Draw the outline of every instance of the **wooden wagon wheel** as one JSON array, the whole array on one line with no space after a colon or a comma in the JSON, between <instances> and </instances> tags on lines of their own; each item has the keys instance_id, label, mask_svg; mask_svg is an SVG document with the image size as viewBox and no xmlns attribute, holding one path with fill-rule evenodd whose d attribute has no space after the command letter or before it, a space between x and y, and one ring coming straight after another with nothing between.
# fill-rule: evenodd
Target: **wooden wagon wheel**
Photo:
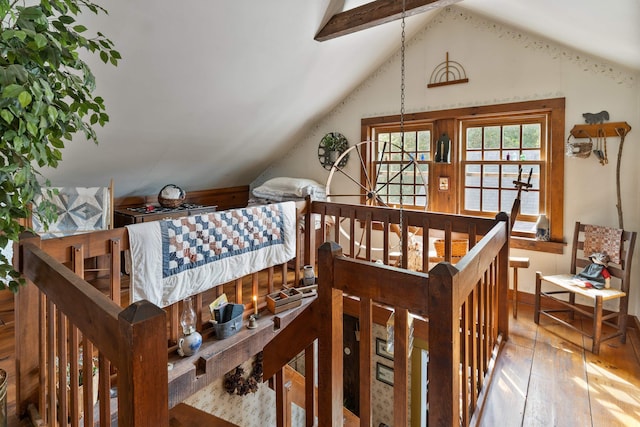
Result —
<instances>
[{"instance_id":1,"label":"wooden wagon wheel","mask_svg":"<svg viewBox=\"0 0 640 427\"><path fill-rule=\"evenodd\" d=\"M367 159L374 151L375 141L363 141L347 149L336 161L330 171L326 184L327 200L331 202L359 204L397 208L400 204L399 194L395 194L389 189L398 185L401 174L415 174L421 184L422 194L415 194L416 185L411 185L414 191L410 193L403 191L403 198L424 198L424 206L426 211L428 190L428 175L412 155L404 151L404 159L396 158L392 159L388 152L391 147L396 148L396 157L400 150L396 145L388 142L378 143L382 147L377 153L376 170L367 167ZM340 165L343 156L348 156L352 159L357 159L357 170L350 170ZM355 243L361 251L367 247L362 243L365 227L356 226L355 230L362 230ZM345 218L340 221L339 225L341 235L349 240L349 233L345 223L349 220ZM400 240L398 227L391 227L398 240L391 244L390 249L397 248ZM382 247L371 246L371 251L382 251ZM399 203L389 203L390 198L396 198ZM380 179L384 175L389 177L386 179ZM388 174L391 169L395 170ZM412 233L409 229L410 238Z\"/></svg>"}]
</instances>

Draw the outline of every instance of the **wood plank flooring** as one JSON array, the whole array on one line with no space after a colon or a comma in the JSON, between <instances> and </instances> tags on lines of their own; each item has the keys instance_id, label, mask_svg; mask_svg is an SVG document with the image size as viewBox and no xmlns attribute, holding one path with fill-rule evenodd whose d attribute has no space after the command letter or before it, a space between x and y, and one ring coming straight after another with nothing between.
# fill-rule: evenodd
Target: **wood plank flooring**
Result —
<instances>
[{"instance_id":1,"label":"wood plank flooring","mask_svg":"<svg viewBox=\"0 0 640 427\"><path fill-rule=\"evenodd\" d=\"M640 342L637 329L629 329L626 343L622 344L617 338L605 342L601 345L600 356L595 356L584 348L591 348L591 340L542 316L538 327L533 321L533 309L531 305L519 304L518 318L510 322L510 337L496 365L496 374L488 391L488 398L479 425L488 427L507 426L544 427L548 426L569 427L589 427L640 426Z\"/></svg>"},{"instance_id":2,"label":"wood plank flooring","mask_svg":"<svg viewBox=\"0 0 640 427\"><path fill-rule=\"evenodd\" d=\"M629 330L626 344L621 344L617 338L602 343L599 357L583 349L590 348L590 340L559 325L554 325L551 320L543 318L540 326L534 325L532 306L520 303L517 319L511 318L510 337L495 368L496 374L488 391L488 399L478 425L487 427L506 426L544 427L548 426L571 427L587 427L640 426L640 340L636 329ZM20 423L15 415L15 364L13 314L2 302L7 300L3 290L0 294L0 367L9 373L8 398L8 427L26 427L26 423Z\"/></svg>"}]
</instances>

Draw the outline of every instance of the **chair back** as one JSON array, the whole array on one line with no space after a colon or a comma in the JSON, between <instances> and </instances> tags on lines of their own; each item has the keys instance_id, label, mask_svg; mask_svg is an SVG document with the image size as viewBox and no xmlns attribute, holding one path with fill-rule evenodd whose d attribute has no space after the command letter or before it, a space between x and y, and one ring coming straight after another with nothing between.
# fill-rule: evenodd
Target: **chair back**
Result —
<instances>
[{"instance_id":1,"label":"chair back","mask_svg":"<svg viewBox=\"0 0 640 427\"><path fill-rule=\"evenodd\" d=\"M620 290L628 294L630 283L631 266L637 232L576 222L573 239L571 273L575 274L592 262L589 257L594 252L606 253L611 259L607 266L609 273L620 281Z\"/></svg>"}]
</instances>

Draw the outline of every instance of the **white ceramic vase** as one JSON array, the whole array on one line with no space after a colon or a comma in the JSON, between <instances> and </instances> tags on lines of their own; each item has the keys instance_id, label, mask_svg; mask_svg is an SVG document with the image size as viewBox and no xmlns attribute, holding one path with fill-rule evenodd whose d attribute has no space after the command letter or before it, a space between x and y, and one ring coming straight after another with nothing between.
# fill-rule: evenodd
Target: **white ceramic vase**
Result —
<instances>
[{"instance_id":1,"label":"white ceramic vase","mask_svg":"<svg viewBox=\"0 0 640 427\"><path fill-rule=\"evenodd\" d=\"M191 356L197 352L201 346L202 342L202 337L200 333L195 331L187 335L184 335L178 339L178 349L177 351L180 356L185 357Z\"/></svg>"},{"instance_id":2,"label":"white ceramic vase","mask_svg":"<svg viewBox=\"0 0 640 427\"><path fill-rule=\"evenodd\" d=\"M545 214L541 214L538 219L536 223L536 240L541 241L550 241L549 221Z\"/></svg>"}]
</instances>

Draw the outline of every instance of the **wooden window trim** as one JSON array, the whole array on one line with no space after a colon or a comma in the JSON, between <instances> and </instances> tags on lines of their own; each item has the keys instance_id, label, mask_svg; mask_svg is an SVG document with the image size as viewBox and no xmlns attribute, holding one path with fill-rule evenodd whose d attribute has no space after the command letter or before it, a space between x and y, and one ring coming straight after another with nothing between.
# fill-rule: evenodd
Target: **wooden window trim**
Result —
<instances>
[{"instance_id":1,"label":"wooden window trim","mask_svg":"<svg viewBox=\"0 0 640 427\"><path fill-rule=\"evenodd\" d=\"M565 100L561 98L548 99L480 106L467 107L445 110L411 113L404 115L405 126L410 126L415 123L433 123L434 127L432 134L435 139L442 131L447 131L451 139L451 166L447 172L441 172L435 166L447 166L432 163L429 171L431 195L437 188L434 182L441 174L446 173L450 181L450 187L456 195L448 206L454 206L453 212L460 212L460 202L456 185L459 181L459 166L460 154L458 150L459 140L460 121L503 114L527 114L546 113L550 116L547 125L548 150L550 150L545 174L546 187L545 200L545 209L550 219L551 242L540 242L528 237L513 236L511 247L529 250L535 250L554 253L562 253L565 244L563 235L564 213L563 209L564 191ZM385 116L365 118L361 120L361 140L370 140L374 128L388 128L400 125L400 115ZM438 205L435 210L444 212Z\"/></svg>"}]
</instances>

